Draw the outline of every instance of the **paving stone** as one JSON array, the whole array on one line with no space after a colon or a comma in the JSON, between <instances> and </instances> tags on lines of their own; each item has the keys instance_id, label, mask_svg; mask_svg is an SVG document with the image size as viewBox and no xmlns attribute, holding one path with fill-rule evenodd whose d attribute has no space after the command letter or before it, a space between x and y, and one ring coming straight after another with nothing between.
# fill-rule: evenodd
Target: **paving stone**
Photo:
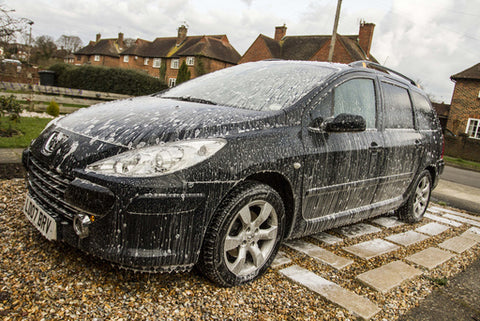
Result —
<instances>
[{"instance_id":1,"label":"paving stone","mask_svg":"<svg viewBox=\"0 0 480 321\"><path fill-rule=\"evenodd\" d=\"M338 243L343 242L343 239L330 234L325 232L321 232L314 235L311 235L311 237L321 242L329 245L333 245Z\"/></svg>"},{"instance_id":2,"label":"paving stone","mask_svg":"<svg viewBox=\"0 0 480 321\"><path fill-rule=\"evenodd\" d=\"M380 292L384 293L399 285L403 282L409 279L413 278L422 274L422 271L411 266L401 261L395 261L388 264L382 266L378 268L368 271L357 276L357 279L368 286Z\"/></svg>"},{"instance_id":3,"label":"paving stone","mask_svg":"<svg viewBox=\"0 0 480 321\"><path fill-rule=\"evenodd\" d=\"M477 241L467 238L461 236L457 236L452 238L451 238L438 245L439 247L452 251L456 253L461 253L467 250L476 244L477 244Z\"/></svg>"},{"instance_id":4,"label":"paving stone","mask_svg":"<svg viewBox=\"0 0 480 321\"><path fill-rule=\"evenodd\" d=\"M470 219L455 215L451 214L447 214L443 217L449 218L453 220L454 220L472 225L478 227L480 227L480 222L475 220Z\"/></svg>"},{"instance_id":5,"label":"paving stone","mask_svg":"<svg viewBox=\"0 0 480 321\"><path fill-rule=\"evenodd\" d=\"M385 238L386 239L395 243L405 246L409 246L411 245L429 238L428 236L412 231L407 231L407 232L391 235Z\"/></svg>"},{"instance_id":6,"label":"paving stone","mask_svg":"<svg viewBox=\"0 0 480 321\"><path fill-rule=\"evenodd\" d=\"M316 259L336 269L340 269L344 268L353 263L353 260L348 259L344 257L339 256L329 251L310 243L300 240L291 240L293 241L286 242L285 245Z\"/></svg>"},{"instance_id":7,"label":"paving stone","mask_svg":"<svg viewBox=\"0 0 480 321\"><path fill-rule=\"evenodd\" d=\"M351 246L342 248L346 251L366 260L376 257L395 250L399 248L399 246L389 242L377 238L369 241L364 242Z\"/></svg>"},{"instance_id":8,"label":"paving stone","mask_svg":"<svg viewBox=\"0 0 480 321\"><path fill-rule=\"evenodd\" d=\"M409 261L415 263L428 269L431 269L447 261L456 255L451 253L434 247L431 247L424 250L414 254L406 258Z\"/></svg>"},{"instance_id":9,"label":"paving stone","mask_svg":"<svg viewBox=\"0 0 480 321\"><path fill-rule=\"evenodd\" d=\"M467 238L480 242L480 229L475 227L471 227L470 229L461 234L461 236Z\"/></svg>"},{"instance_id":10,"label":"paving stone","mask_svg":"<svg viewBox=\"0 0 480 321\"><path fill-rule=\"evenodd\" d=\"M389 228L404 225L404 223L400 221L395 217L380 217L371 221L371 222L384 227Z\"/></svg>"},{"instance_id":11,"label":"paving stone","mask_svg":"<svg viewBox=\"0 0 480 321\"><path fill-rule=\"evenodd\" d=\"M438 213L444 213L456 215L462 216L463 215L467 215L469 214L464 214L460 212L452 210L447 209L445 208L434 206L433 207L429 207L430 210L434 210ZM480 218L479 219L480 221Z\"/></svg>"},{"instance_id":12,"label":"paving stone","mask_svg":"<svg viewBox=\"0 0 480 321\"><path fill-rule=\"evenodd\" d=\"M463 225L462 223L456 222L443 217L438 216L433 214L425 213L424 217L434 220L441 223L447 224L454 227L459 227Z\"/></svg>"},{"instance_id":13,"label":"paving stone","mask_svg":"<svg viewBox=\"0 0 480 321\"><path fill-rule=\"evenodd\" d=\"M452 213L448 213L451 214L459 216L470 219L472 219L472 220L480 222L480 216L476 216L463 213L456 212L456 214Z\"/></svg>"},{"instance_id":14,"label":"paving stone","mask_svg":"<svg viewBox=\"0 0 480 321\"><path fill-rule=\"evenodd\" d=\"M363 223L357 223L359 224L355 224L347 226L337 229L338 233L347 237L350 238L358 237L364 235L373 233L377 233L381 231L381 229L371 225Z\"/></svg>"},{"instance_id":15,"label":"paving stone","mask_svg":"<svg viewBox=\"0 0 480 321\"><path fill-rule=\"evenodd\" d=\"M274 260L271 265L272 268L277 268L284 265L291 263L292 260L291 259L287 257L285 253L281 251L279 251L276 256Z\"/></svg>"},{"instance_id":16,"label":"paving stone","mask_svg":"<svg viewBox=\"0 0 480 321\"><path fill-rule=\"evenodd\" d=\"M449 229L449 227L444 225L433 222L431 223L429 223L415 229L415 231L432 236L438 235L439 234Z\"/></svg>"},{"instance_id":17,"label":"paving stone","mask_svg":"<svg viewBox=\"0 0 480 321\"><path fill-rule=\"evenodd\" d=\"M352 314L367 320L371 318L381 310L379 307L366 298L358 295L350 291L343 288L338 285L319 276L314 273L295 265L279 271L284 275L295 282L305 287L318 294L327 300L347 310Z\"/></svg>"}]
</instances>

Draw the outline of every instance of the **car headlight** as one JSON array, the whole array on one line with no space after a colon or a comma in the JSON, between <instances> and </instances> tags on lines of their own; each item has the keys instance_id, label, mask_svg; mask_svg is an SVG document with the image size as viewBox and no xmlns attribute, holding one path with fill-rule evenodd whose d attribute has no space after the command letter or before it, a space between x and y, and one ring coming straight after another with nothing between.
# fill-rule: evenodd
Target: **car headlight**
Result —
<instances>
[{"instance_id":1,"label":"car headlight","mask_svg":"<svg viewBox=\"0 0 480 321\"><path fill-rule=\"evenodd\" d=\"M193 140L173 142L158 146L142 148L125 152L121 154L98 161L87 166L86 170L105 175L132 176L138 177L155 176L167 174L190 167L207 159L213 155L226 145L225 139L206 139L204 140Z\"/></svg>"}]
</instances>

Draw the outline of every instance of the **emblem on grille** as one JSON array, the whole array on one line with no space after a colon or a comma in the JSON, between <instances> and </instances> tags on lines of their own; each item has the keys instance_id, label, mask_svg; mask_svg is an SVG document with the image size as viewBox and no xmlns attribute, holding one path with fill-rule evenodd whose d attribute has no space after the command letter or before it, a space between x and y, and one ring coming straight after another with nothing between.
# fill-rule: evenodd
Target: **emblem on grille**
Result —
<instances>
[{"instance_id":1,"label":"emblem on grille","mask_svg":"<svg viewBox=\"0 0 480 321\"><path fill-rule=\"evenodd\" d=\"M47 140L43 147L42 152L44 155L49 156L56 150L58 149L61 143L65 141L68 137L64 134L60 132L54 131Z\"/></svg>"}]
</instances>

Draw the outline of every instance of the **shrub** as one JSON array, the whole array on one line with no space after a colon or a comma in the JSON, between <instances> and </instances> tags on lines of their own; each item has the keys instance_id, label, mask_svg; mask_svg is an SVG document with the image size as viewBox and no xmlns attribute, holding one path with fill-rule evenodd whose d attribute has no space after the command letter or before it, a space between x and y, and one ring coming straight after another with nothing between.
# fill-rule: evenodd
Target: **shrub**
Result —
<instances>
[{"instance_id":1,"label":"shrub","mask_svg":"<svg viewBox=\"0 0 480 321\"><path fill-rule=\"evenodd\" d=\"M57 117L59 115L59 111L60 111L58 103L57 103L52 99L49 104L46 110L47 114L51 115L52 116Z\"/></svg>"},{"instance_id":2,"label":"shrub","mask_svg":"<svg viewBox=\"0 0 480 321\"><path fill-rule=\"evenodd\" d=\"M20 103L16 100L14 95L10 95L9 97L4 96L0 96L0 136L5 137L10 137L21 133L16 129L17 124L20 120L21 107Z\"/></svg>"},{"instance_id":3,"label":"shrub","mask_svg":"<svg viewBox=\"0 0 480 321\"><path fill-rule=\"evenodd\" d=\"M183 61L179 69L176 82L177 85L190 79L191 75L185 62L186 61Z\"/></svg>"},{"instance_id":4,"label":"shrub","mask_svg":"<svg viewBox=\"0 0 480 321\"><path fill-rule=\"evenodd\" d=\"M130 69L114 68L95 66L74 66L63 64L56 64L49 69L56 72L58 86L63 87L88 90L123 94L137 96L151 94L160 91L168 87L160 79L152 77L143 72Z\"/></svg>"}]
</instances>

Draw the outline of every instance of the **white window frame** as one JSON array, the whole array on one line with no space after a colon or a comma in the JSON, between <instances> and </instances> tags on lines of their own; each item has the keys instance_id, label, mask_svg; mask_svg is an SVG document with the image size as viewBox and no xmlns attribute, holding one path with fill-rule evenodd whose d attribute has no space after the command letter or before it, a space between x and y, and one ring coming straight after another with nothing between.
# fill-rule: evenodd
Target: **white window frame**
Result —
<instances>
[{"instance_id":1,"label":"white window frame","mask_svg":"<svg viewBox=\"0 0 480 321\"><path fill-rule=\"evenodd\" d=\"M129 61L129 55L124 55L123 63L124 61L124 63L128 63Z\"/></svg>"},{"instance_id":2,"label":"white window frame","mask_svg":"<svg viewBox=\"0 0 480 321\"><path fill-rule=\"evenodd\" d=\"M169 80L168 84L170 88L175 86L176 84L176 78L169 78Z\"/></svg>"},{"instance_id":3,"label":"white window frame","mask_svg":"<svg viewBox=\"0 0 480 321\"><path fill-rule=\"evenodd\" d=\"M94 55L94 61L98 62L99 60L100 62L100 55Z\"/></svg>"},{"instance_id":4,"label":"white window frame","mask_svg":"<svg viewBox=\"0 0 480 321\"><path fill-rule=\"evenodd\" d=\"M196 57L192 57L188 56L190 57L186 57L186 65L189 66L194 66L195 58Z\"/></svg>"},{"instance_id":5,"label":"white window frame","mask_svg":"<svg viewBox=\"0 0 480 321\"><path fill-rule=\"evenodd\" d=\"M473 118L469 118L467 124L465 133L471 138L476 139L480 139L480 119ZM472 127L472 130L469 129Z\"/></svg>"},{"instance_id":6,"label":"white window frame","mask_svg":"<svg viewBox=\"0 0 480 321\"><path fill-rule=\"evenodd\" d=\"M179 69L179 59L172 59L171 62L171 68L174 69Z\"/></svg>"},{"instance_id":7,"label":"white window frame","mask_svg":"<svg viewBox=\"0 0 480 321\"><path fill-rule=\"evenodd\" d=\"M154 58L153 61L153 68L160 68L161 66L161 58Z\"/></svg>"},{"instance_id":8,"label":"white window frame","mask_svg":"<svg viewBox=\"0 0 480 321\"><path fill-rule=\"evenodd\" d=\"M145 66L149 65L149 58L144 58L144 65L147 65Z\"/></svg>"}]
</instances>

